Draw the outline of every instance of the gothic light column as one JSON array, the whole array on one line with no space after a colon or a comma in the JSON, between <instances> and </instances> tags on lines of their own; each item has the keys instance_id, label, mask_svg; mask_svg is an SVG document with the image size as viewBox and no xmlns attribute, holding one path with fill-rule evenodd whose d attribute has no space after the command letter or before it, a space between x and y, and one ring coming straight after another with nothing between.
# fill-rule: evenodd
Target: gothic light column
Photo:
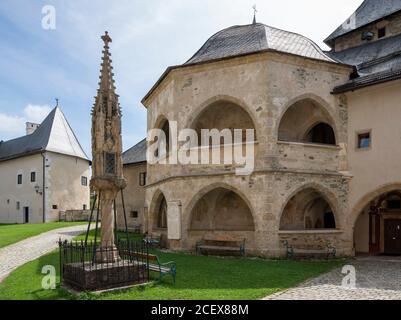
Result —
<instances>
[{"instance_id":1,"label":"gothic light column","mask_svg":"<svg viewBox=\"0 0 401 320\"><path fill-rule=\"evenodd\" d=\"M101 248L110 247L115 247L114 232L114 219L113 204L119 192L126 187L126 182L123 176L122 149L121 124L121 110L118 99L119 97L115 92L114 77L111 56L109 49L109 44L112 40L106 31L102 38L104 45L99 86L98 91L92 111L92 158L93 156L91 186L100 199L101 227ZM118 258L114 255L98 257L99 262L113 262Z\"/></svg>"}]
</instances>

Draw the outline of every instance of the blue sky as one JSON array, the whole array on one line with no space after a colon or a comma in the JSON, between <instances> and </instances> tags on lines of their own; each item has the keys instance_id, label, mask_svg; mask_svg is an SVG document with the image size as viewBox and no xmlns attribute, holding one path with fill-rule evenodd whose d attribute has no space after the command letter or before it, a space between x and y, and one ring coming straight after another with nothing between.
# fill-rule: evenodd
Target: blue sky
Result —
<instances>
[{"instance_id":1,"label":"blue sky","mask_svg":"<svg viewBox=\"0 0 401 320\"><path fill-rule=\"evenodd\" d=\"M86 152L90 155L90 111L97 91L102 45L101 36L107 29L113 39L111 47L117 90L123 110L123 141L125 149L132 146L146 136L146 111L140 102L142 98L168 66L180 64L189 59L211 35L224 28L234 25L251 23L253 15L252 7L256 2L258 9L257 20L266 24L305 35L327 50L322 41L361 4L363 0L282 0L278 1L246 0L117 0L113 1L99 0L0 0L0 140L7 140L24 134L24 121L40 122L55 104L55 97L60 98L60 105ZM56 30L46 30L42 28L42 8L46 5L53 5L56 10Z\"/></svg>"}]
</instances>

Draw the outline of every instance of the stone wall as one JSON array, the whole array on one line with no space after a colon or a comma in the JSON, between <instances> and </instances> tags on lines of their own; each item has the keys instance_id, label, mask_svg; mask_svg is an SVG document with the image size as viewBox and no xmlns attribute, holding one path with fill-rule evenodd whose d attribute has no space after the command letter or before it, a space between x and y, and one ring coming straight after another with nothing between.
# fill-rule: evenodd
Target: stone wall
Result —
<instances>
[{"instance_id":1,"label":"stone wall","mask_svg":"<svg viewBox=\"0 0 401 320\"><path fill-rule=\"evenodd\" d=\"M60 211L59 216L59 221L69 222L80 221L89 221L90 216L91 212L90 210L70 210L66 211ZM93 214L93 219L91 220L96 221L97 210L95 210Z\"/></svg>"}]
</instances>

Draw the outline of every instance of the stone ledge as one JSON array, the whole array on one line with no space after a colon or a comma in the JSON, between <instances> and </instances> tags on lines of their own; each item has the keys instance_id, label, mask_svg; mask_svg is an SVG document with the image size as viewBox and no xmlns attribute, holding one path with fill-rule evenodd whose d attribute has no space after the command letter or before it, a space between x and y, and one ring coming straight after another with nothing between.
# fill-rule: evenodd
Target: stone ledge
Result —
<instances>
[{"instance_id":1,"label":"stone ledge","mask_svg":"<svg viewBox=\"0 0 401 320\"><path fill-rule=\"evenodd\" d=\"M278 231L278 234L281 235L304 234L340 234L344 232L343 230L290 230L286 231L282 230L283 231Z\"/></svg>"},{"instance_id":2,"label":"stone ledge","mask_svg":"<svg viewBox=\"0 0 401 320\"><path fill-rule=\"evenodd\" d=\"M342 148L336 145L335 146L333 145L315 144L309 143L296 142L278 141L277 144L286 145L292 145L306 147L313 148L334 150L338 151L342 149Z\"/></svg>"}]
</instances>

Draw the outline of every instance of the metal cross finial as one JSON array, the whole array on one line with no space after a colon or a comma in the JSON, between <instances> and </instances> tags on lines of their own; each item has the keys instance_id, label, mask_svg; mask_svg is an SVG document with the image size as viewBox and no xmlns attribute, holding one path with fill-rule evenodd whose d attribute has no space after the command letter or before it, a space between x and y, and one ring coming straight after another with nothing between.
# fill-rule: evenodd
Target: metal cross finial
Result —
<instances>
[{"instance_id":1,"label":"metal cross finial","mask_svg":"<svg viewBox=\"0 0 401 320\"><path fill-rule=\"evenodd\" d=\"M106 47L107 46L108 46L109 43L113 41L112 40L108 33L108 31L105 31L105 36L104 34L101 38L104 42Z\"/></svg>"},{"instance_id":2,"label":"metal cross finial","mask_svg":"<svg viewBox=\"0 0 401 320\"><path fill-rule=\"evenodd\" d=\"M56 107L60 106L59 105L59 99L57 98L55 98L56 102Z\"/></svg>"},{"instance_id":3,"label":"metal cross finial","mask_svg":"<svg viewBox=\"0 0 401 320\"><path fill-rule=\"evenodd\" d=\"M254 11L254 13L253 24L256 24L256 13L258 12L256 4L252 7Z\"/></svg>"}]
</instances>

